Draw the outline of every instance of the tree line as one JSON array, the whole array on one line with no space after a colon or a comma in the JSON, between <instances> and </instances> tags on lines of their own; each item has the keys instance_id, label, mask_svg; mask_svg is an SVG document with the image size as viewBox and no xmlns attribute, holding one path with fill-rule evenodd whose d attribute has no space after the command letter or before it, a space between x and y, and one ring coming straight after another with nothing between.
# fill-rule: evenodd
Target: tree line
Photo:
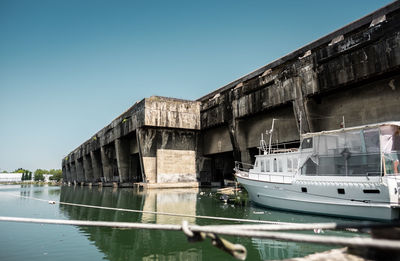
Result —
<instances>
[{"instance_id":1,"label":"tree line","mask_svg":"<svg viewBox=\"0 0 400 261\"><path fill-rule=\"evenodd\" d=\"M44 169L36 169L33 173L27 169L19 168L10 173L22 173L21 181L30 180L32 180L32 173L33 175L33 179L36 181L44 181L45 179L44 175L47 174L54 175L50 177L50 180L53 180L60 181L62 177L62 170L60 169L52 169L48 170ZM5 170L3 170L2 173L9 173Z\"/></svg>"}]
</instances>

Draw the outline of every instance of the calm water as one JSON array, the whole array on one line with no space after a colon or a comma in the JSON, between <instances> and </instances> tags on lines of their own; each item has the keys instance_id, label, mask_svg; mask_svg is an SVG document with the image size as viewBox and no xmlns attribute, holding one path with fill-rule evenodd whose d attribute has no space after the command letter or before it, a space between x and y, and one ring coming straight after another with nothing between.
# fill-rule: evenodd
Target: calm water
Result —
<instances>
[{"instance_id":1,"label":"calm water","mask_svg":"<svg viewBox=\"0 0 400 261\"><path fill-rule=\"evenodd\" d=\"M102 206L199 215L218 216L251 219L260 219L291 222L349 222L349 220L290 213L270 210L249 204L245 207L241 207L225 204L217 199L213 190L193 190L189 189L171 190L155 190L140 192L135 192L131 189L72 187L65 186L61 187L24 185L0 185L0 216L7 216L58 219L135 222L166 224L180 224L184 218L192 224L204 225L213 224L229 224L229 222L148 214L144 214L61 205L57 204L53 205L32 198ZM0 260L102 260L234 260L229 255L212 246L209 239L198 243L189 243L182 232L173 232L138 230L125 230L106 228L29 224L0 222ZM229 237L224 237L232 242L243 244L248 250L248 260L282 259L302 256L334 247L271 240ZM347 235L342 232L327 232L324 234Z\"/></svg>"}]
</instances>

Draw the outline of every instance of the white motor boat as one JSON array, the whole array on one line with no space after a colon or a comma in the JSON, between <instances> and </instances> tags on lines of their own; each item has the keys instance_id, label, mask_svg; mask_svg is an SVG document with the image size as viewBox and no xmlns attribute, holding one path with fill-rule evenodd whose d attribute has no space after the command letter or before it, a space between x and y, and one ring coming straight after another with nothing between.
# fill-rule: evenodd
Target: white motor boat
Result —
<instances>
[{"instance_id":1,"label":"white motor boat","mask_svg":"<svg viewBox=\"0 0 400 261\"><path fill-rule=\"evenodd\" d=\"M260 154L256 155L255 164L247 168L245 163L236 162L235 173L238 182L246 188L252 201L260 205L268 207L293 211L357 218L361 219L390 220L399 219L400 209L399 201L400 179L400 122L387 122L322 132L301 134L300 149L272 149L271 142L273 128L269 131L270 139L269 146L262 138L260 144Z\"/></svg>"}]
</instances>

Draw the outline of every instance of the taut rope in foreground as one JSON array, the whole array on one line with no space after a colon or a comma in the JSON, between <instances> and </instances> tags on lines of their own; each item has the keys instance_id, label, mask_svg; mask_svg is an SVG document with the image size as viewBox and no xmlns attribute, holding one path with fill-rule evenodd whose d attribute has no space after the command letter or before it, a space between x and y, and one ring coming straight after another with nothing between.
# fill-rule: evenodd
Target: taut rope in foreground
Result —
<instances>
[{"instance_id":1,"label":"taut rope in foreground","mask_svg":"<svg viewBox=\"0 0 400 261\"><path fill-rule=\"evenodd\" d=\"M164 224L153 224L139 223L117 222L93 221L69 220L45 219L10 217L0 216L0 221L32 223L65 225L88 226L106 227L132 229L143 229L177 231L183 231L188 238L190 242L195 242L203 240L207 237L211 238L214 245L230 254L238 259L244 260L247 254L246 249L241 245L237 244L233 244L226 240L219 237L218 235L223 235L258 238L264 238L298 242L348 246L355 247L370 247L389 250L400 250L400 241L396 240L376 239L370 238L352 237L322 236L288 233L251 230L248 225L212 226L208 226L188 225L185 220L182 225ZM299 224L298 228L304 230L313 228L332 227L332 223L321 223L317 224L305 224L309 227L302 227ZM268 225L262 225L264 230L268 230ZM285 230L285 226L281 226L281 230ZM270 225L276 228L277 225ZM293 225L288 225L288 227L293 227Z\"/></svg>"},{"instance_id":2,"label":"taut rope in foreground","mask_svg":"<svg viewBox=\"0 0 400 261\"><path fill-rule=\"evenodd\" d=\"M160 215L164 215L182 217L193 218L206 219L226 221L239 222L257 223L262 224L296 224L294 223L281 222L275 221L257 220L251 219L229 218L225 217L209 216L195 215L175 213L165 212L150 211L130 209L120 208L108 207L92 205L73 203L66 202L52 201L52 204L56 204L73 206L89 208L94 208L99 209L119 211L127 212L140 213ZM7 195L24 198L29 199L38 200L36 201L50 202L47 200L37 198L12 194L7 193Z\"/></svg>"}]
</instances>

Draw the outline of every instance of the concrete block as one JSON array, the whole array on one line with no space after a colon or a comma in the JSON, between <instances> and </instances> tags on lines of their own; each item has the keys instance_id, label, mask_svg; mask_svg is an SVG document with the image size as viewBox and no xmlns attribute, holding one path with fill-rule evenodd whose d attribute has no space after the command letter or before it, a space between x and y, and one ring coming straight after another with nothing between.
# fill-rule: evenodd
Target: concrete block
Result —
<instances>
[{"instance_id":1,"label":"concrete block","mask_svg":"<svg viewBox=\"0 0 400 261\"><path fill-rule=\"evenodd\" d=\"M157 179L156 178L157 174L156 163L157 162L156 157L143 157L143 167L145 175L146 181L150 183L156 183Z\"/></svg>"},{"instance_id":2,"label":"concrete block","mask_svg":"<svg viewBox=\"0 0 400 261\"><path fill-rule=\"evenodd\" d=\"M182 182L192 182L196 181L196 155L195 151L187 150L177 150L157 149L157 183Z\"/></svg>"},{"instance_id":3,"label":"concrete block","mask_svg":"<svg viewBox=\"0 0 400 261\"><path fill-rule=\"evenodd\" d=\"M184 100L163 97L153 96L152 97L145 99L145 125L148 126L167 127L171 128L192 129L200 129L200 102Z\"/></svg>"}]
</instances>

